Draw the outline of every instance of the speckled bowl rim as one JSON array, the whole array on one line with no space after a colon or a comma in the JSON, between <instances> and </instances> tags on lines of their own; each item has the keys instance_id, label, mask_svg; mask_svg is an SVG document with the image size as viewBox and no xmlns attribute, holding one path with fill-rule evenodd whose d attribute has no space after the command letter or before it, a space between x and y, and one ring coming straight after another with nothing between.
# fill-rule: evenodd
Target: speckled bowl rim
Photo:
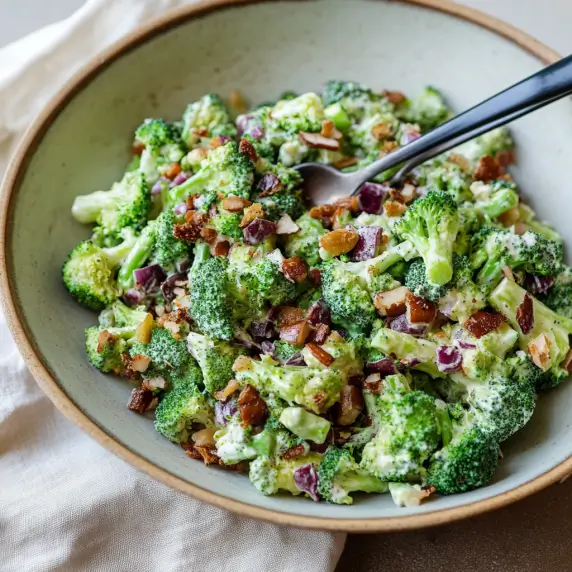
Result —
<instances>
[{"instance_id":1,"label":"speckled bowl rim","mask_svg":"<svg viewBox=\"0 0 572 572\"><path fill-rule=\"evenodd\" d=\"M8 325L27 365L40 387L63 414L107 449L146 474L172 488L200 500L241 515L278 524L313 529L354 532L384 532L414 529L443 524L480 514L510 504L565 478L572 473L572 457L528 482L494 497L458 507L433 511L429 513L399 517L355 518L348 519L306 516L262 508L216 494L184 480L143 458L115 440L93 421L66 395L50 372L29 328L26 323L15 293L9 257L10 247L9 225L15 198L31 158L41 142L49 127L69 101L111 63L150 39L194 18L218 10L251 3L264 3L278 0L201 0L194 4L176 9L139 28L92 60L60 90L28 129L10 163L3 181L0 203L0 294ZM446 13L486 28L508 39L547 64L560 60L559 54L525 33L506 23L468 7L458 5L448 0L396 0Z\"/></svg>"}]
</instances>

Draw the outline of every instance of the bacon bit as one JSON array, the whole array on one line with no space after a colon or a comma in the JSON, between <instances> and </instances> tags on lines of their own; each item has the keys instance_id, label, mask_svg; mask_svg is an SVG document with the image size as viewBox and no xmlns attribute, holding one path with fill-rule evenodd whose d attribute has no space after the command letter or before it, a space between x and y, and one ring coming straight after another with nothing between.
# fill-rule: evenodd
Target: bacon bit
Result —
<instances>
[{"instance_id":1,"label":"bacon bit","mask_svg":"<svg viewBox=\"0 0 572 572\"><path fill-rule=\"evenodd\" d=\"M382 157L394 151L399 148L399 144L396 141L392 140L387 140L383 142L383 143L380 150L379 156Z\"/></svg>"},{"instance_id":2,"label":"bacon bit","mask_svg":"<svg viewBox=\"0 0 572 572\"><path fill-rule=\"evenodd\" d=\"M302 309L297 307L286 306L281 308L278 317L278 322L279 328L283 328L296 322L302 321L304 317L304 313Z\"/></svg>"},{"instance_id":3,"label":"bacon bit","mask_svg":"<svg viewBox=\"0 0 572 572\"><path fill-rule=\"evenodd\" d=\"M362 394L359 388L351 385L347 385L342 388L340 393L339 412L337 416L337 424L344 426L352 425L363 410L364 404Z\"/></svg>"},{"instance_id":4,"label":"bacon bit","mask_svg":"<svg viewBox=\"0 0 572 572\"><path fill-rule=\"evenodd\" d=\"M550 341L543 332L538 336L529 342L527 347L534 364L544 371L548 370L550 363Z\"/></svg>"},{"instance_id":5,"label":"bacon bit","mask_svg":"<svg viewBox=\"0 0 572 572\"><path fill-rule=\"evenodd\" d=\"M112 335L109 331L103 330L99 333L98 340L97 353L102 353L109 342L115 341L116 337Z\"/></svg>"},{"instance_id":6,"label":"bacon bit","mask_svg":"<svg viewBox=\"0 0 572 572\"><path fill-rule=\"evenodd\" d=\"M334 200L333 205L339 208L343 208L347 210L352 213L357 213L359 210L359 200L357 196L348 196L344 197L340 197L335 202Z\"/></svg>"},{"instance_id":7,"label":"bacon bit","mask_svg":"<svg viewBox=\"0 0 572 572\"><path fill-rule=\"evenodd\" d=\"M224 198L221 205L223 209L229 212L234 213L240 212L253 204L252 201L242 198L234 196Z\"/></svg>"},{"instance_id":8,"label":"bacon bit","mask_svg":"<svg viewBox=\"0 0 572 572\"><path fill-rule=\"evenodd\" d=\"M319 240L320 246L334 257L351 251L357 243L359 239L359 235L355 230L345 229L338 229L321 236Z\"/></svg>"},{"instance_id":9,"label":"bacon bit","mask_svg":"<svg viewBox=\"0 0 572 572\"><path fill-rule=\"evenodd\" d=\"M266 404L256 389L249 385L247 385L241 392L238 399L238 405L242 418L242 425L261 425L268 415L268 410Z\"/></svg>"},{"instance_id":10,"label":"bacon bit","mask_svg":"<svg viewBox=\"0 0 572 572\"><path fill-rule=\"evenodd\" d=\"M399 105L405 101L406 97L402 92L388 90L384 90L382 93L383 96L390 101L393 105Z\"/></svg>"},{"instance_id":11,"label":"bacon bit","mask_svg":"<svg viewBox=\"0 0 572 572\"><path fill-rule=\"evenodd\" d=\"M233 364L232 369L233 372L236 372L248 370L250 368L251 358L246 356L242 355L238 356Z\"/></svg>"},{"instance_id":12,"label":"bacon bit","mask_svg":"<svg viewBox=\"0 0 572 572\"><path fill-rule=\"evenodd\" d=\"M481 158L473 174L473 179L485 182L493 181L503 175L504 171L503 167L499 164L495 158L489 155L486 155Z\"/></svg>"},{"instance_id":13,"label":"bacon bit","mask_svg":"<svg viewBox=\"0 0 572 572\"><path fill-rule=\"evenodd\" d=\"M318 269L311 269L308 274L308 278L312 284L316 286L320 286L321 284L321 271Z\"/></svg>"},{"instance_id":14,"label":"bacon bit","mask_svg":"<svg viewBox=\"0 0 572 572\"><path fill-rule=\"evenodd\" d=\"M364 381L363 386L367 390L371 393L378 394L382 392L381 373L374 373L367 376Z\"/></svg>"},{"instance_id":15,"label":"bacon bit","mask_svg":"<svg viewBox=\"0 0 572 572\"><path fill-rule=\"evenodd\" d=\"M308 270L304 261L299 256L295 256L283 260L281 268L282 272L287 279L292 282L297 283L303 282L306 278L308 274Z\"/></svg>"},{"instance_id":16,"label":"bacon bit","mask_svg":"<svg viewBox=\"0 0 572 572\"><path fill-rule=\"evenodd\" d=\"M285 235L294 234L299 232L300 228L292 219L286 212L280 219L277 224L276 231L276 235Z\"/></svg>"},{"instance_id":17,"label":"bacon bit","mask_svg":"<svg viewBox=\"0 0 572 572\"><path fill-rule=\"evenodd\" d=\"M152 330L153 320L153 316L148 312L145 317L141 323L137 327L135 333L135 337L136 341L144 344L148 344L150 342Z\"/></svg>"},{"instance_id":18,"label":"bacon bit","mask_svg":"<svg viewBox=\"0 0 572 572\"><path fill-rule=\"evenodd\" d=\"M237 90L232 90L229 95L228 99L228 103L230 107L231 107L239 114L245 113L247 110L247 105L245 99L241 93Z\"/></svg>"},{"instance_id":19,"label":"bacon bit","mask_svg":"<svg viewBox=\"0 0 572 572\"><path fill-rule=\"evenodd\" d=\"M380 123L373 126L371 130L372 135L377 141L381 141L387 139L392 135L393 131L391 125L384 123Z\"/></svg>"},{"instance_id":20,"label":"bacon bit","mask_svg":"<svg viewBox=\"0 0 572 572\"><path fill-rule=\"evenodd\" d=\"M258 184L258 188L262 191L259 195L259 197L265 197L270 196L276 193L282 189L283 185L279 177L272 173L266 173L261 179Z\"/></svg>"},{"instance_id":21,"label":"bacon bit","mask_svg":"<svg viewBox=\"0 0 572 572\"><path fill-rule=\"evenodd\" d=\"M206 428L198 431L193 434L191 438L194 443L195 447L201 446L214 447L215 445L214 435L217 429L213 427L214 428Z\"/></svg>"},{"instance_id":22,"label":"bacon bit","mask_svg":"<svg viewBox=\"0 0 572 572\"><path fill-rule=\"evenodd\" d=\"M257 218L264 218L264 212L263 207L261 203L254 203L245 209L243 217L239 226L242 228L246 227L250 223Z\"/></svg>"},{"instance_id":23,"label":"bacon bit","mask_svg":"<svg viewBox=\"0 0 572 572\"><path fill-rule=\"evenodd\" d=\"M195 210L188 210L185 214L185 221L189 224L194 226L201 227L205 225L208 221L208 216Z\"/></svg>"},{"instance_id":24,"label":"bacon bit","mask_svg":"<svg viewBox=\"0 0 572 572\"><path fill-rule=\"evenodd\" d=\"M342 139L343 135L335 126L333 122L329 120L323 120L322 124L322 128L320 134L323 137L338 140Z\"/></svg>"},{"instance_id":25,"label":"bacon bit","mask_svg":"<svg viewBox=\"0 0 572 572\"><path fill-rule=\"evenodd\" d=\"M502 270L504 276L509 280L515 282L515 278L513 273L509 266L505 266Z\"/></svg>"},{"instance_id":26,"label":"bacon bit","mask_svg":"<svg viewBox=\"0 0 572 572\"><path fill-rule=\"evenodd\" d=\"M141 354L136 354L133 358L131 362L131 368L135 371L142 373L147 370L151 362L151 357Z\"/></svg>"},{"instance_id":27,"label":"bacon bit","mask_svg":"<svg viewBox=\"0 0 572 572\"><path fill-rule=\"evenodd\" d=\"M394 200L386 200L383 205L384 210L387 216L394 217L400 216L407 210L407 206L402 202Z\"/></svg>"},{"instance_id":28,"label":"bacon bit","mask_svg":"<svg viewBox=\"0 0 572 572\"><path fill-rule=\"evenodd\" d=\"M335 360L333 356L315 343L310 342L305 346L310 352L320 363L326 367L330 367Z\"/></svg>"},{"instance_id":29,"label":"bacon bit","mask_svg":"<svg viewBox=\"0 0 572 572\"><path fill-rule=\"evenodd\" d=\"M534 316L533 297L526 291L522 303L517 307L516 314L516 320L523 334L526 335L530 333L534 326Z\"/></svg>"},{"instance_id":30,"label":"bacon bit","mask_svg":"<svg viewBox=\"0 0 572 572\"><path fill-rule=\"evenodd\" d=\"M572 349L570 349L562 363L561 362L560 367L570 373L572 373Z\"/></svg>"},{"instance_id":31,"label":"bacon bit","mask_svg":"<svg viewBox=\"0 0 572 572\"><path fill-rule=\"evenodd\" d=\"M308 215L312 218L321 220L324 226L329 227L331 224L331 220L337 208L333 205L326 204L322 205L319 205L311 208Z\"/></svg>"},{"instance_id":32,"label":"bacon bit","mask_svg":"<svg viewBox=\"0 0 572 572\"><path fill-rule=\"evenodd\" d=\"M280 340L296 345L303 345L311 332L311 327L307 320L301 320L299 321L281 328L279 334Z\"/></svg>"},{"instance_id":33,"label":"bacon bit","mask_svg":"<svg viewBox=\"0 0 572 572\"><path fill-rule=\"evenodd\" d=\"M227 384L225 388L221 390L214 393L215 400L226 402L229 397L239 389L239 385L236 379L231 379Z\"/></svg>"},{"instance_id":34,"label":"bacon bit","mask_svg":"<svg viewBox=\"0 0 572 572\"><path fill-rule=\"evenodd\" d=\"M374 305L382 317L396 317L402 314L406 311L406 301L407 297L410 292L404 285L389 291L377 293L374 298Z\"/></svg>"},{"instance_id":35,"label":"bacon bit","mask_svg":"<svg viewBox=\"0 0 572 572\"><path fill-rule=\"evenodd\" d=\"M455 164L461 168L465 172L470 172L470 164L467 158L462 155L458 154L451 154L448 159L451 163Z\"/></svg>"},{"instance_id":36,"label":"bacon bit","mask_svg":"<svg viewBox=\"0 0 572 572\"><path fill-rule=\"evenodd\" d=\"M239 147L239 151L249 158L253 162L257 162L258 158L256 150L252 144L248 139L243 138L240 142Z\"/></svg>"},{"instance_id":37,"label":"bacon bit","mask_svg":"<svg viewBox=\"0 0 572 572\"><path fill-rule=\"evenodd\" d=\"M323 149L333 151L339 151L340 147L339 141L333 138L328 138L321 135L322 134L304 132L300 131L299 136L300 140L311 148Z\"/></svg>"},{"instance_id":38,"label":"bacon bit","mask_svg":"<svg viewBox=\"0 0 572 572\"><path fill-rule=\"evenodd\" d=\"M206 227L203 227L200 232L200 236L204 239L206 243L212 246L216 242L218 235L218 234L215 229Z\"/></svg>"},{"instance_id":39,"label":"bacon bit","mask_svg":"<svg viewBox=\"0 0 572 572\"><path fill-rule=\"evenodd\" d=\"M200 238L201 234L202 226L198 226L193 224L187 223L181 224L175 224L173 228L173 236L176 238L185 242L194 242ZM195 212L193 211L187 211L190 212Z\"/></svg>"},{"instance_id":40,"label":"bacon bit","mask_svg":"<svg viewBox=\"0 0 572 572\"><path fill-rule=\"evenodd\" d=\"M153 399L153 393L150 391L138 388L134 388L131 393L130 400L127 405L127 408L140 414L143 414L147 409Z\"/></svg>"},{"instance_id":41,"label":"bacon bit","mask_svg":"<svg viewBox=\"0 0 572 572\"><path fill-rule=\"evenodd\" d=\"M420 297L415 296L409 291L406 296L406 314L408 322L414 324L430 324L435 318L437 314L437 308L435 304Z\"/></svg>"},{"instance_id":42,"label":"bacon bit","mask_svg":"<svg viewBox=\"0 0 572 572\"><path fill-rule=\"evenodd\" d=\"M516 156L513 150L505 151L498 152L495 156L495 158L499 165L504 168L516 163Z\"/></svg>"},{"instance_id":43,"label":"bacon bit","mask_svg":"<svg viewBox=\"0 0 572 572\"><path fill-rule=\"evenodd\" d=\"M408 183L404 185L400 192L401 200L407 204L411 202L415 199L417 194L416 189L414 185Z\"/></svg>"},{"instance_id":44,"label":"bacon bit","mask_svg":"<svg viewBox=\"0 0 572 572\"><path fill-rule=\"evenodd\" d=\"M349 156L347 157L343 157L336 161L337 162L332 163L332 166L340 170L348 167L353 166L359 163L359 158L358 158L354 156Z\"/></svg>"},{"instance_id":45,"label":"bacon bit","mask_svg":"<svg viewBox=\"0 0 572 572\"><path fill-rule=\"evenodd\" d=\"M311 333L309 337L309 340L314 343L320 345L324 344L327 340L331 330L329 325L319 323Z\"/></svg>"},{"instance_id":46,"label":"bacon bit","mask_svg":"<svg viewBox=\"0 0 572 572\"><path fill-rule=\"evenodd\" d=\"M332 229L337 230L347 227L347 220L351 212L346 208L341 207L337 207L332 219L333 220Z\"/></svg>"},{"instance_id":47,"label":"bacon bit","mask_svg":"<svg viewBox=\"0 0 572 572\"><path fill-rule=\"evenodd\" d=\"M514 207L504 212L496 218L502 225L506 227L510 227L516 224L520 217L520 213L518 207Z\"/></svg>"},{"instance_id":48,"label":"bacon bit","mask_svg":"<svg viewBox=\"0 0 572 572\"><path fill-rule=\"evenodd\" d=\"M132 146L132 151L135 155L140 156L143 152L145 150L145 146L143 143L139 142L134 142Z\"/></svg>"},{"instance_id":49,"label":"bacon bit","mask_svg":"<svg viewBox=\"0 0 572 572\"><path fill-rule=\"evenodd\" d=\"M214 257L220 256L227 257L230 250L230 245L229 241L225 240L218 240L214 245L212 249L212 253Z\"/></svg>"},{"instance_id":50,"label":"bacon bit","mask_svg":"<svg viewBox=\"0 0 572 572\"><path fill-rule=\"evenodd\" d=\"M287 450L282 456L284 460L287 460L296 458L305 454L306 452L304 445L300 444L297 445Z\"/></svg>"},{"instance_id":51,"label":"bacon bit","mask_svg":"<svg viewBox=\"0 0 572 572\"><path fill-rule=\"evenodd\" d=\"M489 333L497 329L501 324L505 322L505 318L502 314L495 312L477 311L463 324L464 328L468 330L471 334L477 338L480 338Z\"/></svg>"}]
</instances>

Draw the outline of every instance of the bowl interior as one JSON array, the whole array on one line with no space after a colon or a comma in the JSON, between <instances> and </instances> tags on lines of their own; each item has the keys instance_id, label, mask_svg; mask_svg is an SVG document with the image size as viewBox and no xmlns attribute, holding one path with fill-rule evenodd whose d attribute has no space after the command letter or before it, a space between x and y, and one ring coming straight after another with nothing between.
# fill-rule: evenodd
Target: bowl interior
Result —
<instances>
[{"instance_id":1,"label":"bowl interior","mask_svg":"<svg viewBox=\"0 0 572 572\"><path fill-rule=\"evenodd\" d=\"M317 90L330 78L355 79L378 89L389 88L414 93L427 83L441 88L458 111L542 67L540 61L507 39L466 21L415 5L362 0L324 0L312 2L275 2L228 8L189 21L151 39L108 64L63 106L30 158L12 200L7 233L7 258L19 314L43 363L76 406L117 442L169 473L213 493L272 511L324 518L348 519L404 516L457 507L495 496L530 481L568 458L572 449L572 386L566 384L541 399L534 420L503 448L505 455L493 485L470 493L435 500L415 509L396 508L388 495L359 497L352 508L313 503L297 497L263 497L242 476L190 461L181 449L155 434L151 420L134 414L125 407L131 388L126 382L99 374L84 359L83 329L95 322L95 315L76 306L60 284L60 268L70 248L89 235L89 229L74 222L68 212L75 195L106 188L119 177L127 161L131 133L145 116L179 117L188 102L207 92L227 93L237 88L253 102L271 99L284 90ZM550 219L570 244L569 159L565 150L571 143L572 119L570 103L565 100L516 123L513 132L518 143L519 163L514 174L541 218Z\"/></svg>"}]
</instances>

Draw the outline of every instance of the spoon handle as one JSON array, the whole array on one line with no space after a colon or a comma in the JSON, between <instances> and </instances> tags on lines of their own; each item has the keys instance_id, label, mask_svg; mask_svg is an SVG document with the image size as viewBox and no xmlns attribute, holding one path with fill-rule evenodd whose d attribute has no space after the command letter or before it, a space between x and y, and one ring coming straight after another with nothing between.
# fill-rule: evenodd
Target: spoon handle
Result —
<instances>
[{"instance_id":1,"label":"spoon handle","mask_svg":"<svg viewBox=\"0 0 572 572\"><path fill-rule=\"evenodd\" d=\"M425 135L356 172L356 186L393 167L408 161L407 170L453 147L478 135L500 126L565 96L572 92L572 55L566 57L499 93L439 126ZM405 175L405 166L399 172Z\"/></svg>"}]
</instances>

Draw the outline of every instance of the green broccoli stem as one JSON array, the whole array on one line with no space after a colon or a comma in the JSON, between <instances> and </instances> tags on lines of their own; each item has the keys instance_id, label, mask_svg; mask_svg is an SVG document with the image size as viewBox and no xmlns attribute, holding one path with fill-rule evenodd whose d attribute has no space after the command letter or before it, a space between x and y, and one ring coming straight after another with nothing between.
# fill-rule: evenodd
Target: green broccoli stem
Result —
<instances>
[{"instance_id":1,"label":"green broccoli stem","mask_svg":"<svg viewBox=\"0 0 572 572\"><path fill-rule=\"evenodd\" d=\"M119 271L118 278L118 283L123 290L130 288L134 283L133 273L136 269L140 268L151 254L155 242L154 225L150 223L142 232L127 256Z\"/></svg>"},{"instance_id":2,"label":"green broccoli stem","mask_svg":"<svg viewBox=\"0 0 572 572\"><path fill-rule=\"evenodd\" d=\"M451 281L453 274L451 245L442 243L438 238L429 238L429 247L428 251L425 255L426 269L428 279L432 282L439 285L444 285Z\"/></svg>"},{"instance_id":3,"label":"green broccoli stem","mask_svg":"<svg viewBox=\"0 0 572 572\"><path fill-rule=\"evenodd\" d=\"M513 189L507 188L499 191L494 195L490 201L482 205L482 210L488 217L495 218L505 212L517 206L519 201L518 194Z\"/></svg>"},{"instance_id":4,"label":"green broccoli stem","mask_svg":"<svg viewBox=\"0 0 572 572\"><path fill-rule=\"evenodd\" d=\"M174 206L185 202L188 196L192 194L200 194L204 191L204 187L209 178L210 174L209 169L201 169L200 171L179 185L170 190L167 201L169 206Z\"/></svg>"},{"instance_id":5,"label":"green broccoli stem","mask_svg":"<svg viewBox=\"0 0 572 572\"><path fill-rule=\"evenodd\" d=\"M193 262L192 269L194 269L207 260L211 257L211 253L209 245L203 242L199 242L195 244L194 254L194 258Z\"/></svg>"},{"instance_id":6,"label":"green broccoli stem","mask_svg":"<svg viewBox=\"0 0 572 572\"><path fill-rule=\"evenodd\" d=\"M114 199L118 193L113 191L96 191L87 195L80 195L76 197L72 206L72 215L79 223L87 224L96 222L102 210L107 207L111 202L112 205Z\"/></svg>"}]
</instances>

